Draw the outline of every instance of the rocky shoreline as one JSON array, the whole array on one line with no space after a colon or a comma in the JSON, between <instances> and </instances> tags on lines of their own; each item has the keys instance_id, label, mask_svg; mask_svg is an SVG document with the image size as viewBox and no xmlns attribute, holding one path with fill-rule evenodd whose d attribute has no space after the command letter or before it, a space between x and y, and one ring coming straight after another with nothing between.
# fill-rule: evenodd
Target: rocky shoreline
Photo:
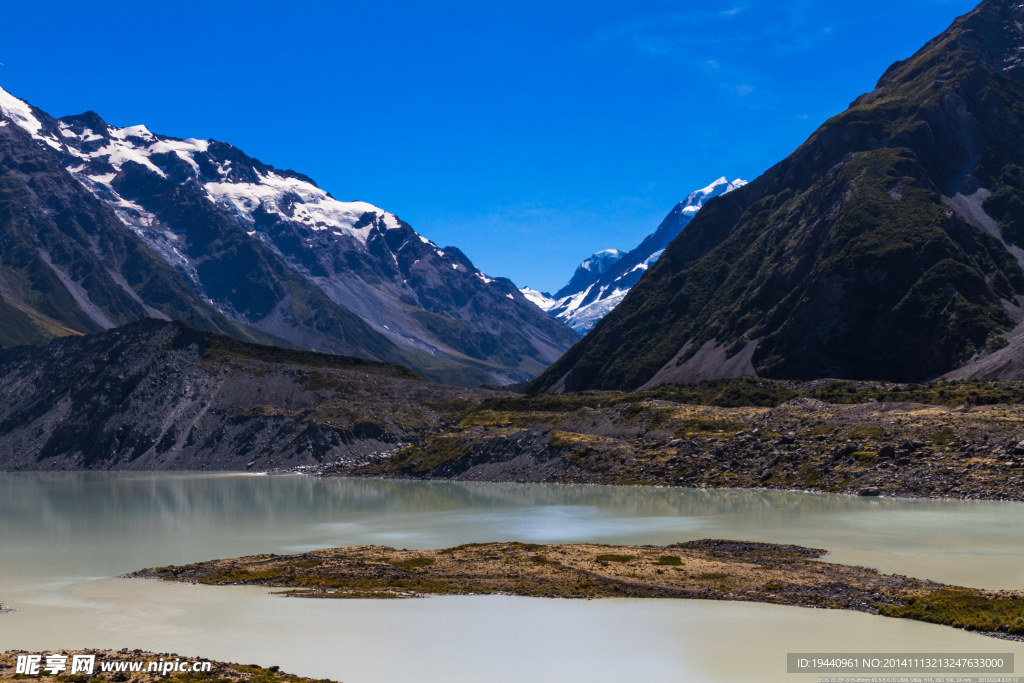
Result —
<instances>
[{"instance_id":1,"label":"rocky shoreline","mask_svg":"<svg viewBox=\"0 0 1024 683\"><path fill-rule=\"evenodd\" d=\"M428 595L470 595L497 594L553 598L642 598L732 600L807 607L843 609L949 625L1004 639L1024 640L1024 593L965 588L823 561L824 550L788 545L718 540L703 540L664 546L616 546L593 544L480 543L437 550L401 550L379 546L361 546L323 550L294 555L262 555L140 570L125 576L216 585L256 585L287 589L287 595L314 598L407 598Z\"/></svg>"},{"instance_id":2,"label":"rocky shoreline","mask_svg":"<svg viewBox=\"0 0 1024 683\"><path fill-rule=\"evenodd\" d=\"M833 403L806 397L793 398L775 407L689 405L659 398L596 405L573 406L567 397L561 403L526 397L519 401L488 400L464 412L448 427L379 457L327 465L321 472L330 475L510 482L541 482L796 490L859 495L967 499L1024 500L1024 406L1018 404L948 406L898 402Z\"/></svg>"}]
</instances>

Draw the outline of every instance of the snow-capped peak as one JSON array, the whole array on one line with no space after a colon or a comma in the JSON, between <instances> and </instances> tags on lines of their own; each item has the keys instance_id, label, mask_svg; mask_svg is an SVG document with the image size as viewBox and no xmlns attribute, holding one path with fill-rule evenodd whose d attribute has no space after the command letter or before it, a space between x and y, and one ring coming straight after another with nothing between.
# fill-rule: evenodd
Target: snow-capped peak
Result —
<instances>
[{"instance_id":1,"label":"snow-capped peak","mask_svg":"<svg viewBox=\"0 0 1024 683\"><path fill-rule=\"evenodd\" d=\"M280 171L245 157L229 146L207 140L170 138L154 134L144 124L121 127L106 124L100 118L70 117L46 124L29 104L0 88L0 113L9 120L45 144L69 156L68 170L95 194L101 186L103 197L117 208L130 208L138 213L138 207L122 198L111 184L130 161L163 178L169 177L169 158L177 157L211 202L227 208L247 222L254 223L257 213L274 214L289 222L302 224L309 230L354 238L365 245L372 230L396 230L403 225L396 216L369 203L358 201L339 201L307 179L294 173ZM213 144L220 144L219 154L210 153Z\"/></svg>"},{"instance_id":2,"label":"snow-capped peak","mask_svg":"<svg viewBox=\"0 0 1024 683\"><path fill-rule=\"evenodd\" d=\"M709 194L714 191L715 188L724 184L728 184L727 176L721 176L703 189L696 191L702 193Z\"/></svg>"},{"instance_id":3,"label":"snow-capped peak","mask_svg":"<svg viewBox=\"0 0 1024 683\"><path fill-rule=\"evenodd\" d=\"M61 120L58 124L69 153L79 160L69 170L92 182L107 186L116 195L110 184L126 163L132 162L163 178L169 173L167 155L176 156L191 169L190 174L203 188L208 200L227 209L247 222L254 223L258 214L272 214L317 232L326 231L336 235L350 236L365 244L373 229L392 230L402 225L396 216L368 203L358 201L340 202L307 179L252 161L253 167L241 157L234 157L226 152L211 154L212 141L193 139L182 140L155 135L144 124L121 128L109 125L102 131ZM15 111L32 113L22 102L23 107Z\"/></svg>"},{"instance_id":4,"label":"snow-capped peak","mask_svg":"<svg viewBox=\"0 0 1024 683\"><path fill-rule=\"evenodd\" d=\"M724 175L709 185L693 192L689 194L682 204L681 212L685 214L695 215L709 199L726 194L747 184L745 180L737 179L730 182Z\"/></svg>"},{"instance_id":5,"label":"snow-capped peak","mask_svg":"<svg viewBox=\"0 0 1024 683\"><path fill-rule=\"evenodd\" d=\"M15 97L0 87L0 111L12 121L35 137L39 137L38 134L43 125L33 113L31 107L25 102Z\"/></svg>"},{"instance_id":6,"label":"snow-capped peak","mask_svg":"<svg viewBox=\"0 0 1024 683\"><path fill-rule=\"evenodd\" d=\"M62 143L50 135L43 134L43 124L33 112L33 108L24 101L15 97L0 87L0 112L18 126L26 131L34 138L57 150L63 150Z\"/></svg>"},{"instance_id":7,"label":"snow-capped peak","mask_svg":"<svg viewBox=\"0 0 1024 683\"><path fill-rule=\"evenodd\" d=\"M746 181L739 179L730 181L723 175L707 186L690 193L685 200L677 205L654 233L650 234L634 249L627 253L617 249L599 251L581 263L567 285L558 291L554 298L528 289L521 290L525 296L551 315L567 323L581 334L585 333L602 317L618 304L630 289L660 257L672 239L678 235L710 199L727 193L746 185Z\"/></svg>"},{"instance_id":8,"label":"snow-capped peak","mask_svg":"<svg viewBox=\"0 0 1024 683\"><path fill-rule=\"evenodd\" d=\"M599 274L604 272L613 264L623 257L626 252L614 248L612 249L606 249L595 253L580 264L578 269L595 272Z\"/></svg>"},{"instance_id":9,"label":"snow-capped peak","mask_svg":"<svg viewBox=\"0 0 1024 683\"><path fill-rule=\"evenodd\" d=\"M525 298L536 305L542 310L547 311L556 305L559 302L547 294L527 287L524 287L519 290Z\"/></svg>"},{"instance_id":10,"label":"snow-capped peak","mask_svg":"<svg viewBox=\"0 0 1024 683\"><path fill-rule=\"evenodd\" d=\"M111 136L121 139L127 139L133 137L140 138L144 140L155 140L156 136L147 129L146 125L138 125L121 128L110 127L109 131Z\"/></svg>"}]
</instances>

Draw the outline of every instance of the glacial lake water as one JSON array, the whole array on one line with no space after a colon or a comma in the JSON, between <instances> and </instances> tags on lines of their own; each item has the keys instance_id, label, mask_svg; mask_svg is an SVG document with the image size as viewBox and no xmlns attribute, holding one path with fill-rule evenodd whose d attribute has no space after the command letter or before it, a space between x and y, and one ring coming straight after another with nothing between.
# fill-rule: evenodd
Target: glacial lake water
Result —
<instances>
[{"instance_id":1,"label":"glacial lake water","mask_svg":"<svg viewBox=\"0 0 1024 683\"><path fill-rule=\"evenodd\" d=\"M116 578L122 573L145 567L264 552L287 553L341 545L380 544L403 548L428 548L496 540L662 544L701 538L724 538L794 543L831 550L827 559L948 582L991 588L1024 588L1024 503L874 499L782 492L325 479L296 476L152 473L0 473L0 603L17 611L0 614L0 649L135 648L281 667L292 673L358 683L407 680L438 681L817 681L817 675L786 675L786 652L1012 652L1024 673L1024 644L1001 641L944 627L848 612L713 601L623 600L574 601L482 596L380 601L291 599L260 588L198 586Z\"/></svg>"}]
</instances>

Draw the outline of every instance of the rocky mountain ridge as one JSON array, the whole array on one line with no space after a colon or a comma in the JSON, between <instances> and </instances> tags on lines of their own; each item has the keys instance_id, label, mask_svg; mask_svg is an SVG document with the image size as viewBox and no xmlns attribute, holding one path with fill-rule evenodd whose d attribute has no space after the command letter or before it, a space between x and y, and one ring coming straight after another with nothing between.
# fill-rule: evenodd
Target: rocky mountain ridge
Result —
<instances>
[{"instance_id":1,"label":"rocky mountain ridge","mask_svg":"<svg viewBox=\"0 0 1024 683\"><path fill-rule=\"evenodd\" d=\"M0 90L1 135L9 154L0 164L16 198L11 214L36 208L44 215L57 203L67 219L89 232L53 249L38 238L39 228L22 230L16 238L24 256L0 268L0 289L6 306L23 312L19 331L0 330L0 344L35 342L57 334L103 330L146 316L184 319L207 329L314 350L360 355L408 365L433 379L471 385L519 382L537 374L573 342L572 332L538 312L509 280L485 276L456 247L439 248L392 214L364 202L339 202L303 174L273 168L222 142L157 136L141 125L123 128L109 125L93 112L56 119ZM124 272L131 265L109 257L85 273L76 265L113 232L135 252L146 252L144 270L164 273L164 286L174 291L173 304L140 289ZM13 214L0 228L11 233L19 221ZM27 181L29 191L16 194L17 186ZM138 301L111 304L111 297ZM31 291L46 291L33 299Z\"/></svg>"}]
</instances>

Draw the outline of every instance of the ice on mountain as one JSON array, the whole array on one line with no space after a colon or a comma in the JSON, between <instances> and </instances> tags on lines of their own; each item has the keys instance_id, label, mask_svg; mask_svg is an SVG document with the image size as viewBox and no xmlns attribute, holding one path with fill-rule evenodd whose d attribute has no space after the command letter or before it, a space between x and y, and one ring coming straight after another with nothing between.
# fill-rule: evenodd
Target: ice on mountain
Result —
<instances>
[{"instance_id":1,"label":"ice on mountain","mask_svg":"<svg viewBox=\"0 0 1024 683\"><path fill-rule=\"evenodd\" d=\"M145 139L143 140L155 139L155 137L144 124L122 128L111 127L110 133L112 137L115 137L123 140L132 137Z\"/></svg>"},{"instance_id":2,"label":"ice on mountain","mask_svg":"<svg viewBox=\"0 0 1024 683\"><path fill-rule=\"evenodd\" d=\"M0 110L17 125L25 130L38 139L40 139L39 132L42 128L42 124L35 116L32 112L31 107L25 102L15 97L0 87Z\"/></svg>"},{"instance_id":3,"label":"ice on mountain","mask_svg":"<svg viewBox=\"0 0 1024 683\"><path fill-rule=\"evenodd\" d=\"M559 302L541 292L532 289L528 287L520 288L521 294L529 301L533 303L541 309L546 312Z\"/></svg>"},{"instance_id":4,"label":"ice on mountain","mask_svg":"<svg viewBox=\"0 0 1024 683\"><path fill-rule=\"evenodd\" d=\"M628 254L616 249L609 249L597 252L582 262L570 283L574 287L582 287L582 291L575 291L555 300L537 294L532 295L523 290L524 295L544 310L565 322L582 334L589 330L596 322L622 300L638 277L660 258L665 249L660 249L645 257L638 249ZM679 218L683 229L710 199L727 193L746 185L745 181L738 179L730 181L723 175L707 186L691 193L672 210ZM614 277L612 283L597 287L598 282L607 281L610 272ZM579 278L579 271L592 273L589 285L587 277ZM631 262L623 263L623 258L629 258Z\"/></svg>"}]
</instances>

